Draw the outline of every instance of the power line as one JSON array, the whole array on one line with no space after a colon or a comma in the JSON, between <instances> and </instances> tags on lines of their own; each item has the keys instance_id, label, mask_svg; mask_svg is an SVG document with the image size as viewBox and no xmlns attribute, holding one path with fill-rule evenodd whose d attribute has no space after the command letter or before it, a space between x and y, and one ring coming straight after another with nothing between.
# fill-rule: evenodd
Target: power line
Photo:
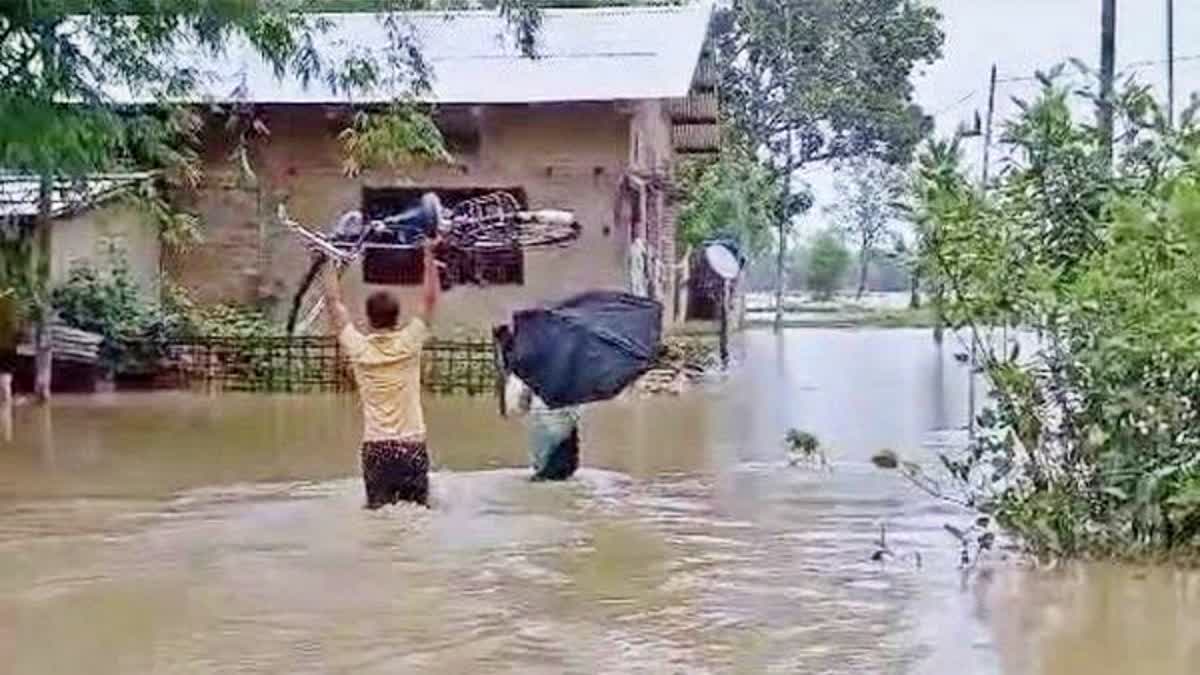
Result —
<instances>
[{"instance_id":1,"label":"power line","mask_svg":"<svg viewBox=\"0 0 1200 675\"><path fill-rule=\"evenodd\" d=\"M953 103L943 106L931 114L936 117L943 114L953 109L958 107L972 99L978 92L978 90L974 90L969 92Z\"/></svg>"},{"instance_id":2,"label":"power line","mask_svg":"<svg viewBox=\"0 0 1200 675\"><path fill-rule=\"evenodd\" d=\"M1169 59L1160 59L1158 60L1148 60L1130 63L1125 66L1126 68L1135 67L1142 67L1166 64ZM1174 58L1173 61L1175 63L1200 60L1200 54L1194 54L1192 55L1182 56Z\"/></svg>"},{"instance_id":3,"label":"power line","mask_svg":"<svg viewBox=\"0 0 1200 675\"><path fill-rule=\"evenodd\" d=\"M1156 60L1146 60L1131 62L1122 66L1122 71L1127 71L1133 69L1165 64L1169 61L1166 59L1160 59ZM1030 82L1038 80L1037 76L1011 76L998 79L998 83L1004 84L1022 82ZM1194 61L1200 61L1200 54L1193 54L1191 55L1177 57L1172 61L1176 63Z\"/></svg>"},{"instance_id":4,"label":"power line","mask_svg":"<svg viewBox=\"0 0 1200 675\"><path fill-rule=\"evenodd\" d=\"M980 90L976 89L969 92L953 102L939 108L931 115L937 117L959 107L979 94ZM1132 62L1123 66L1123 72L1167 63L1167 58L1157 60L1146 60ZM997 84L1010 84L1039 81L1037 76L1010 76L997 78ZM1200 54L1193 54L1174 58L1174 63L1187 62L1200 62Z\"/></svg>"}]
</instances>

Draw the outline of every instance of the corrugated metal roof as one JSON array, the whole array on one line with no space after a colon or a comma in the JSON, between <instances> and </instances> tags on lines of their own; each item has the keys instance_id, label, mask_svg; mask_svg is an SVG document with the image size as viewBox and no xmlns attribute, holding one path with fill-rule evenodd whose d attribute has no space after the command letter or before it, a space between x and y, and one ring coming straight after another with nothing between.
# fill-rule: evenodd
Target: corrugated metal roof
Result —
<instances>
[{"instance_id":1,"label":"corrugated metal roof","mask_svg":"<svg viewBox=\"0 0 1200 675\"><path fill-rule=\"evenodd\" d=\"M673 98L685 96L690 89L713 10L710 0L680 6L545 10L535 58L522 57L503 21L495 11L403 13L404 21L433 71L431 100L444 104L557 102ZM206 78L198 93L198 100L229 101L234 90L244 84L245 100L263 103L346 103L347 95L333 93L323 82L313 81L306 87L295 77L277 78L272 68L244 44L230 46L216 61L204 56ZM331 29L317 35L317 48L322 57L335 62L368 48L378 58L388 43L387 29L375 14L325 14ZM393 99L398 92L379 89L352 97L359 102L381 102ZM131 102L134 96L112 92L115 99Z\"/></svg>"},{"instance_id":2,"label":"corrugated metal roof","mask_svg":"<svg viewBox=\"0 0 1200 675\"><path fill-rule=\"evenodd\" d=\"M51 214L56 217L84 208L92 207L118 194L125 189L154 177L154 172L135 172L118 174L97 174L85 180L57 180L51 192ZM35 176L20 174L0 172L0 218L11 217L32 217L37 215L40 189L40 180Z\"/></svg>"}]
</instances>

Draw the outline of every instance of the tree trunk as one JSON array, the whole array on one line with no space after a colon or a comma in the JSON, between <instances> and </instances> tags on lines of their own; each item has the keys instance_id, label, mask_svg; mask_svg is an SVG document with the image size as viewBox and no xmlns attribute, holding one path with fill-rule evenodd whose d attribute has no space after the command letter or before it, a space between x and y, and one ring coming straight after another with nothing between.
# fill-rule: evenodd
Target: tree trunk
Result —
<instances>
[{"instance_id":1,"label":"tree trunk","mask_svg":"<svg viewBox=\"0 0 1200 675\"><path fill-rule=\"evenodd\" d=\"M50 329L46 318L39 318L34 329L35 367L34 393L36 401L40 404L48 403L51 399L53 362L52 343L50 337Z\"/></svg>"},{"instance_id":2,"label":"tree trunk","mask_svg":"<svg viewBox=\"0 0 1200 675\"><path fill-rule=\"evenodd\" d=\"M729 298L729 282L724 280L721 285L720 298L719 321L720 326L719 343L719 350L722 367L724 369L728 369L729 363L729 352L728 348L729 332L728 308Z\"/></svg>"},{"instance_id":3,"label":"tree trunk","mask_svg":"<svg viewBox=\"0 0 1200 675\"><path fill-rule=\"evenodd\" d=\"M856 293L856 300L861 300L866 290L867 284L869 264L869 256L865 247L860 254L860 270L859 281Z\"/></svg>"},{"instance_id":4,"label":"tree trunk","mask_svg":"<svg viewBox=\"0 0 1200 675\"><path fill-rule=\"evenodd\" d=\"M786 215L780 219L778 230L779 241L777 247L777 277L776 281L774 331L778 333L782 331L784 316L784 301L786 282L785 258L786 250Z\"/></svg>"},{"instance_id":5,"label":"tree trunk","mask_svg":"<svg viewBox=\"0 0 1200 675\"><path fill-rule=\"evenodd\" d=\"M776 295L776 303L774 325L774 330L777 334L782 332L784 323L784 300L786 285L786 238L790 214L792 191L792 176L795 166L792 131L789 129L787 133L787 142L785 166L783 178L782 203L779 214L778 235Z\"/></svg>"},{"instance_id":6,"label":"tree trunk","mask_svg":"<svg viewBox=\"0 0 1200 675\"><path fill-rule=\"evenodd\" d=\"M919 272L913 270L910 275L910 298L909 305L910 309L915 310L920 309L921 304L920 297L920 279Z\"/></svg>"},{"instance_id":7,"label":"tree trunk","mask_svg":"<svg viewBox=\"0 0 1200 675\"><path fill-rule=\"evenodd\" d=\"M945 325L943 311L943 305L944 291L942 283L938 282L933 285L932 301L934 316L933 336L936 343L940 345L943 342Z\"/></svg>"},{"instance_id":8,"label":"tree trunk","mask_svg":"<svg viewBox=\"0 0 1200 675\"><path fill-rule=\"evenodd\" d=\"M38 214L35 224L33 254L31 258L31 282L33 286L35 323L34 332L35 366L34 395L37 402L44 404L50 402L52 385L51 378L53 365L52 346L49 326L50 316L49 308L44 305L44 294L48 286L47 278L50 266L52 211L52 177L42 176L39 189Z\"/></svg>"}]
</instances>

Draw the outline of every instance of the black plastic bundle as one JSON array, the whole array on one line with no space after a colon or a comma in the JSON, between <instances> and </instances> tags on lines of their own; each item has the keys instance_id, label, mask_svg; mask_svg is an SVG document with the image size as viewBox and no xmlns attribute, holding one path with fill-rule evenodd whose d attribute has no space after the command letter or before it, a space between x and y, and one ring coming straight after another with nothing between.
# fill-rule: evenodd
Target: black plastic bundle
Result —
<instances>
[{"instance_id":1,"label":"black plastic bundle","mask_svg":"<svg viewBox=\"0 0 1200 675\"><path fill-rule=\"evenodd\" d=\"M609 399L615 396L653 366L659 352L661 339L662 305L653 300L616 291L589 291L549 308L525 310L514 314L510 340L504 349L507 368L520 378L552 409Z\"/></svg>"}]
</instances>

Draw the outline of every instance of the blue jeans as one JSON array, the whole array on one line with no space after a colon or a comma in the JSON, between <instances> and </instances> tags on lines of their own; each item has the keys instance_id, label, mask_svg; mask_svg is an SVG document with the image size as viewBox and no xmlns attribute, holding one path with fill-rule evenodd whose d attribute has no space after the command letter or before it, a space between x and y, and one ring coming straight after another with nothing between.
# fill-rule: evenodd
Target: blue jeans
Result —
<instances>
[{"instance_id":1,"label":"blue jeans","mask_svg":"<svg viewBox=\"0 0 1200 675\"><path fill-rule=\"evenodd\" d=\"M572 412L551 412L531 413L529 423L530 460L534 473L533 480L566 480L574 474L579 464L579 438L576 417Z\"/></svg>"}]
</instances>

